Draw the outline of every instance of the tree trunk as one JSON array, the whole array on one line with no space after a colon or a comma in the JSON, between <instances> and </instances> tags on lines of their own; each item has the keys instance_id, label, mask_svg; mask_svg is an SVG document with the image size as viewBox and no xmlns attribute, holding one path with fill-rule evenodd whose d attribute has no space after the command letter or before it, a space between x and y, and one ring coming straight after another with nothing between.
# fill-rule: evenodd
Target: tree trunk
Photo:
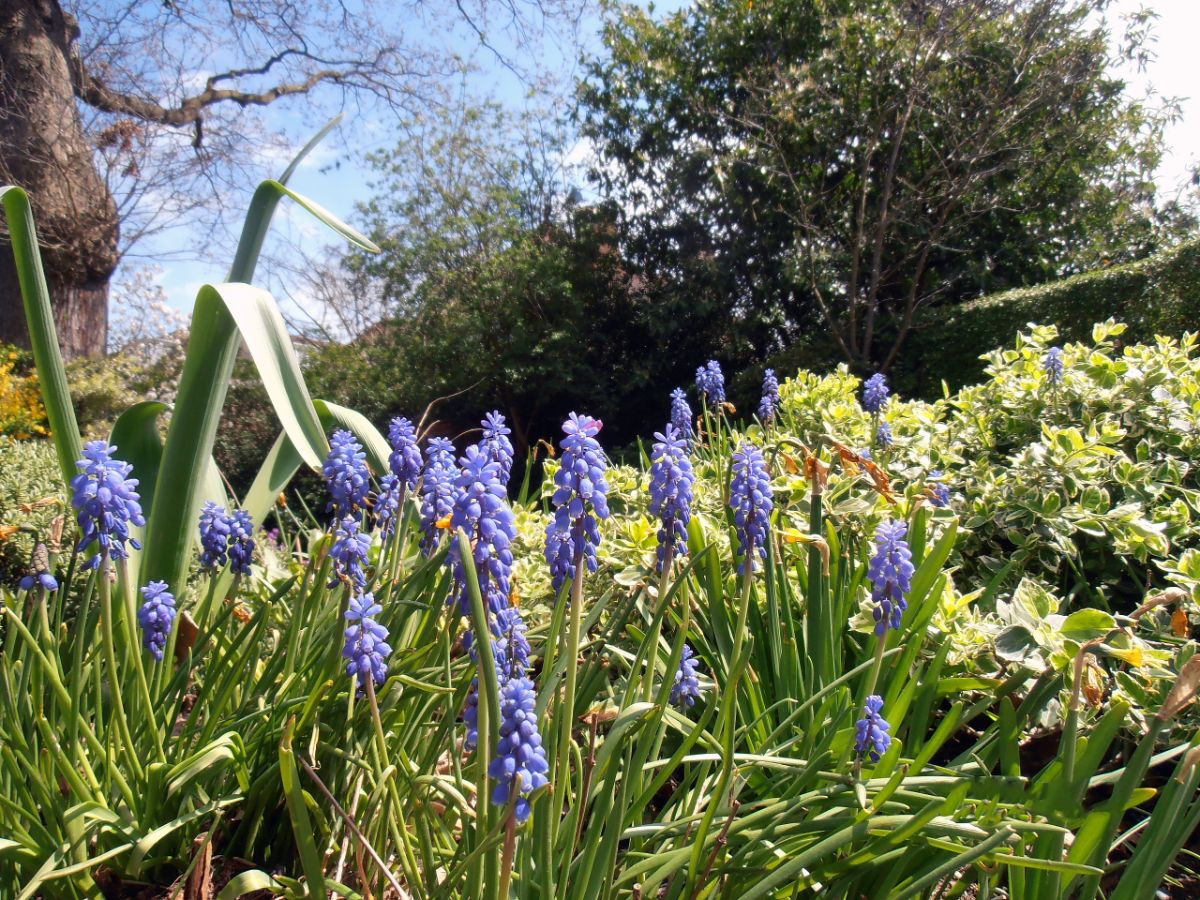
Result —
<instances>
[{"instance_id":1,"label":"tree trunk","mask_svg":"<svg viewBox=\"0 0 1200 900\"><path fill-rule=\"evenodd\" d=\"M118 262L119 221L115 201L94 165L93 150L85 134L74 94L72 54L79 27L55 0L0 0L0 182L20 185L30 194L60 342L66 357L103 355L107 340L109 279ZM0 339L27 346L29 342L10 246L0 233Z\"/></svg>"}]
</instances>

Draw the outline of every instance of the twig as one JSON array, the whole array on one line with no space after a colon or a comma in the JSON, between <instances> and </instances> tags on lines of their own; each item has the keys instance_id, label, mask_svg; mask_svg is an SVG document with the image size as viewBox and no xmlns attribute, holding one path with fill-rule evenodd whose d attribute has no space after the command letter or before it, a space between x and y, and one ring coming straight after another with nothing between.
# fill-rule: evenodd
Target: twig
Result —
<instances>
[{"instance_id":1,"label":"twig","mask_svg":"<svg viewBox=\"0 0 1200 900\"><path fill-rule=\"evenodd\" d=\"M410 900L410 896L402 887L391 872L389 868L361 831L324 784L310 765L303 757L297 757L301 766L332 806L335 811L380 868L384 875L403 900Z\"/></svg>"}]
</instances>

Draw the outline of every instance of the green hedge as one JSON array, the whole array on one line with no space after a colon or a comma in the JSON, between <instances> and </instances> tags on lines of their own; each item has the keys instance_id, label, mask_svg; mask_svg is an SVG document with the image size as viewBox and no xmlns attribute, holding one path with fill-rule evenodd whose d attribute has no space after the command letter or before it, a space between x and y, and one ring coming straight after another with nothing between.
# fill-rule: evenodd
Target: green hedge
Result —
<instances>
[{"instance_id":1,"label":"green hedge","mask_svg":"<svg viewBox=\"0 0 1200 900\"><path fill-rule=\"evenodd\" d=\"M980 379L984 365L978 356L1008 343L1012 335L1032 323L1057 325L1061 342L1089 340L1093 324L1111 317L1126 323L1125 342L1152 342L1156 334L1175 335L1200 328L1200 237L1140 261L1090 272L1035 287L1012 290L927 313L909 338L892 380L899 387L916 396L940 395L943 378L954 389Z\"/></svg>"}]
</instances>

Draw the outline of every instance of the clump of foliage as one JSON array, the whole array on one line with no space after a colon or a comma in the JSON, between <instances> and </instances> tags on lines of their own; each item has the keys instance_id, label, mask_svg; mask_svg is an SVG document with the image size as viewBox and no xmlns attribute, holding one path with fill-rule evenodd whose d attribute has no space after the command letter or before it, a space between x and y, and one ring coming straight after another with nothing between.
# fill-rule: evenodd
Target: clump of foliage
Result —
<instances>
[{"instance_id":1,"label":"clump of foliage","mask_svg":"<svg viewBox=\"0 0 1200 900\"><path fill-rule=\"evenodd\" d=\"M53 520L66 514L63 487L55 462L54 448L49 442L42 440L16 440L5 437L0 439L0 576L8 585L16 582L28 566L35 541L51 541Z\"/></svg>"},{"instance_id":2,"label":"clump of foliage","mask_svg":"<svg viewBox=\"0 0 1200 900\"><path fill-rule=\"evenodd\" d=\"M46 415L41 401L36 372L31 370L32 360L28 353L13 346L0 344L0 436L22 440L46 435Z\"/></svg>"},{"instance_id":3,"label":"clump of foliage","mask_svg":"<svg viewBox=\"0 0 1200 900\"><path fill-rule=\"evenodd\" d=\"M1146 590L1165 586L1158 564L1200 544L1200 484L1195 461L1200 450L1200 367L1194 335L1120 347L1125 325L1111 322L1095 326L1090 341L1061 346L1062 377L1056 383L1044 366L1057 337L1056 329L1045 325L1018 336L1015 347L986 354L987 380L932 403L892 398L883 416L895 440L876 455L897 476L917 482L928 481L935 470L963 505L964 526L959 563L968 582L1008 590L1027 574L1076 601L1127 612L1137 606ZM871 447L878 421L860 410L856 397L861 381L843 369L825 378L803 372L782 387L784 421L806 442L831 433L852 446Z\"/></svg>"}]
</instances>

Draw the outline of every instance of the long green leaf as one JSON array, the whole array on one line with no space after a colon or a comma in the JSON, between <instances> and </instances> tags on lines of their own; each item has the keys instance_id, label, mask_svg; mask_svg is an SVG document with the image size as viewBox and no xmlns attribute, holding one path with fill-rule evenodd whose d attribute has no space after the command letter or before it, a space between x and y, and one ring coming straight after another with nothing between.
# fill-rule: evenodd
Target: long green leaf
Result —
<instances>
[{"instance_id":1,"label":"long green leaf","mask_svg":"<svg viewBox=\"0 0 1200 900\"><path fill-rule=\"evenodd\" d=\"M158 427L158 417L168 408L166 404L158 401L144 401L131 406L117 418L110 434L109 442L117 447L119 458L133 466L133 474L139 481L139 491L144 508L152 508L154 495L162 456L162 441Z\"/></svg>"},{"instance_id":2,"label":"long green leaf","mask_svg":"<svg viewBox=\"0 0 1200 900\"><path fill-rule=\"evenodd\" d=\"M323 865L301 787L292 744L295 719L288 721L279 748L280 773L286 806L292 823L294 836L307 883L308 896L315 898L326 896Z\"/></svg>"},{"instance_id":3,"label":"long green leaf","mask_svg":"<svg viewBox=\"0 0 1200 900\"><path fill-rule=\"evenodd\" d=\"M69 483L76 473L76 461L81 458L81 441L53 319L53 311L39 249L29 197L23 189L13 186L0 186L0 199L8 225L34 358L53 439L64 483Z\"/></svg>"}]
</instances>

